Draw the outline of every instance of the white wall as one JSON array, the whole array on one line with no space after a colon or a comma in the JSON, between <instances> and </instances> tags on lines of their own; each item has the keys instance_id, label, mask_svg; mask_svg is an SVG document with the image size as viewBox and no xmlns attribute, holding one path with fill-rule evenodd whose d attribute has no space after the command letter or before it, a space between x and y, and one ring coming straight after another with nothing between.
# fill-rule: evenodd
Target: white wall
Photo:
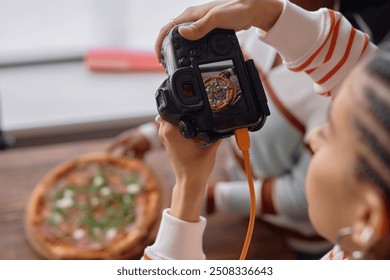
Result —
<instances>
[{"instance_id":1,"label":"white wall","mask_svg":"<svg viewBox=\"0 0 390 280\"><path fill-rule=\"evenodd\" d=\"M156 37L161 26L177 15L188 6L208 2L197 0L108 0L0 0L0 63L18 61L64 56L81 56L88 48L105 46L126 47L141 49L152 49Z\"/></svg>"},{"instance_id":2,"label":"white wall","mask_svg":"<svg viewBox=\"0 0 390 280\"><path fill-rule=\"evenodd\" d=\"M1 68L1 64L7 63L83 56L86 50L97 47L120 47L153 50L154 41L161 27L189 6L206 2L197 0L186 1L181 0L25 0L0 0L0 124L5 131L18 135L40 133L48 129L54 131L84 123L83 130L100 124L131 121L132 119L156 114L154 93L165 77L165 73L92 73L81 63L64 63L8 68Z\"/></svg>"}]
</instances>

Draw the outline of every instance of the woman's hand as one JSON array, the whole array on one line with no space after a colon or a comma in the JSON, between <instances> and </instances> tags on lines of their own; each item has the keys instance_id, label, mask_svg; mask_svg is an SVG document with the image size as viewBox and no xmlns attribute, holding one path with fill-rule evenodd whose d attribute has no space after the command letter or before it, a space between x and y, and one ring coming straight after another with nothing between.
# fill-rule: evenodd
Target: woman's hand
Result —
<instances>
[{"instance_id":1,"label":"woman's hand","mask_svg":"<svg viewBox=\"0 0 390 280\"><path fill-rule=\"evenodd\" d=\"M155 51L161 63L160 52L163 40L169 31L176 25L187 22L192 22L192 24L185 26L181 26L179 29L180 34L185 38L189 40L196 40L203 37L212 30L216 28L233 29L236 31L244 30L253 26L261 29L267 31L274 25L282 11L284 5L282 0L222 0L208 3L201 5L188 8L181 14L166 25L162 27L155 43Z\"/></svg>"},{"instance_id":2,"label":"woman's hand","mask_svg":"<svg viewBox=\"0 0 390 280\"><path fill-rule=\"evenodd\" d=\"M217 148L219 147L220 141L209 146L202 148L199 141L185 138L180 134L178 127L159 119L159 136L168 154L175 173L176 183L173 191L171 205L171 215L185 221L194 222L198 221L201 209L202 202L207 182L214 166Z\"/></svg>"}]
</instances>

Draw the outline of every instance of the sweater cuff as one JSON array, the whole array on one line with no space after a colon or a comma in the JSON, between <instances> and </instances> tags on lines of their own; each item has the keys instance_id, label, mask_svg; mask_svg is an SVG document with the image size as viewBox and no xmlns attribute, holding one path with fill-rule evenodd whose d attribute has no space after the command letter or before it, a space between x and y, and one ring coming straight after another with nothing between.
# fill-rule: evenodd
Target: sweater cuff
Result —
<instances>
[{"instance_id":1,"label":"sweater cuff","mask_svg":"<svg viewBox=\"0 0 390 280\"><path fill-rule=\"evenodd\" d=\"M323 8L314 12L307 11L292 3L287 0L284 0L284 7L277 21L271 29L267 33L257 28L257 35L260 40L276 49L282 57L287 66L296 64L307 56L311 55L319 46L324 40L320 38L327 36L323 27L326 23L326 13L327 9Z\"/></svg>"},{"instance_id":2,"label":"sweater cuff","mask_svg":"<svg viewBox=\"0 0 390 280\"><path fill-rule=\"evenodd\" d=\"M220 211L227 214L236 215L248 215L250 212L250 194L247 181L234 181L232 182L218 182L215 187L214 194L214 198L216 209L216 211ZM261 209L261 189L262 185L260 181L256 180L254 184L256 200L256 212L258 216L260 213L259 209Z\"/></svg>"},{"instance_id":3,"label":"sweater cuff","mask_svg":"<svg viewBox=\"0 0 390 280\"><path fill-rule=\"evenodd\" d=\"M171 209L165 209L163 212L162 219L155 243L151 246L147 247L145 250L146 255L152 259L169 259L186 260L205 259L205 255L203 251L202 241L203 235L206 225L206 220L204 217L200 217L198 222L189 222L183 221L174 217L169 213Z\"/></svg>"}]
</instances>

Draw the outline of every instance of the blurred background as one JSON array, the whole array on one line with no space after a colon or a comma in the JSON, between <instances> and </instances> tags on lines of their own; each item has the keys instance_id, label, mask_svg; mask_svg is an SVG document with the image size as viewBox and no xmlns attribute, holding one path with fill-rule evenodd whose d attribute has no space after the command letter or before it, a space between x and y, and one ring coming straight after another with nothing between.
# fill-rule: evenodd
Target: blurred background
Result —
<instances>
[{"instance_id":1,"label":"blurred background","mask_svg":"<svg viewBox=\"0 0 390 280\"><path fill-rule=\"evenodd\" d=\"M107 72L92 72L84 63L86 55L90 50L118 49L128 51L143 51L154 58L153 48L155 39L161 27L189 6L206 2L198 0L179 1L175 0L153 1L149 0L0 0L0 126L3 139L6 135L9 142L16 138L15 146L34 145L89 137L110 136L124 129L148 120L155 116L156 112L154 94L165 76L164 72L155 70Z\"/></svg>"},{"instance_id":2,"label":"blurred background","mask_svg":"<svg viewBox=\"0 0 390 280\"><path fill-rule=\"evenodd\" d=\"M31 247L26 238L25 227L26 208L36 185L55 167L75 157L89 153L103 151L119 133L153 119L157 113L154 97L156 90L166 77L163 69L157 62L154 52L154 43L160 28L183 11L186 7L207 2L202 0L0 0L0 259L37 259L41 258ZM210 217L205 235L205 248L209 259L235 259L239 257L247 226L247 219L240 216L233 217L221 214ZM288 259L292 256L283 239L266 228L259 226L255 231L248 259ZM162 207L168 207L174 179L165 150L161 148L148 154L144 160L156 173L162 184ZM98 71L91 64L94 58L106 52L117 60L113 63L108 60L99 63L105 69ZM215 181L223 179L222 164L217 164L217 171L213 177ZM123 65L123 61L136 58L138 67L131 67L130 63ZM218 162L224 162L223 153Z\"/></svg>"},{"instance_id":3,"label":"blurred background","mask_svg":"<svg viewBox=\"0 0 390 280\"><path fill-rule=\"evenodd\" d=\"M103 151L118 133L154 118L157 112L154 97L155 92L166 76L162 68L158 65L154 51L154 42L160 29L188 6L206 2L197 0L166 0L162 1L142 0L0 0L0 249L0 259L33 259L40 258L31 248L26 239L24 226L27 203L36 184L56 166L72 158L91 152ZM86 62L93 50L95 54L108 50L112 56L118 53L141 53L146 57L144 69L114 68L107 71L93 71ZM147 160L163 179L167 188L174 184L169 165L165 164L165 169L160 168L161 157L166 161L165 155L162 151ZM165 191L164 205L168 204L169 191Z\"/></svg>"}]
</instances>

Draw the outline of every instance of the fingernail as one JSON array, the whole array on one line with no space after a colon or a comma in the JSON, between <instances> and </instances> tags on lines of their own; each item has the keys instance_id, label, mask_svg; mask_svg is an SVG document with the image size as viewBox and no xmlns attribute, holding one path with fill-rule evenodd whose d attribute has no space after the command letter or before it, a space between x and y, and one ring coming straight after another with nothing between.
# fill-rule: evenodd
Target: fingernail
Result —
<instances>
[{"instance_id":1,"label":"fingernail","mask_svg":"<svg viewBox=\"0 0 390 280\"><path fill-rule=\"evenodd\" d=\"M180 34L183 28L184 29L186 30L184 31L188 33L186 34L192 35L194 33L193 28L190 27L192 26L180 26L179 29Z\"/></svg>"}]
</instances>

